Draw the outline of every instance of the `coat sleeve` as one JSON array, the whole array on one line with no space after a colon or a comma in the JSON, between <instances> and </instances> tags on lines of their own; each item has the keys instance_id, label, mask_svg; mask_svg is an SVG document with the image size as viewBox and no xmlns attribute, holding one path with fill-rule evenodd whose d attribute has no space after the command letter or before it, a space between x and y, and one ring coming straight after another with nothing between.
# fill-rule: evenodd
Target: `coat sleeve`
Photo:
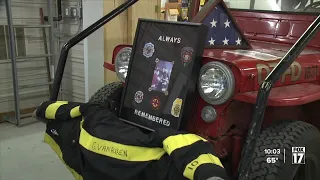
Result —
<instances>
[{"instance_id":1,"label":"coat sleeve","mask_svg":"<svg viewBox=\"0 0 320 180\"><path fill-rule=\"evenodd\" d=\"M68 120L81 116L80 109L79 111L80 105L84 104L82 103L72 102L64 101L45 101L47 102L44 102L37 108L36 113L36 117L39 118L51 120L56 120L63 121Z\"/></svg>"},{"instance_id":2,"label":"coat sleeve","mask_svg":"<svg viewBox=\"0 0 320 180\"><path fill-rule=\"evenodd\" d=\"M205 139L195 134L191 134L184 132L180 132L168 129L160 129L157 134L163 139L163 147L167 154L173 159L174 163L182 174L185 177L191 180L206 180L210 178L215 177L225 180L228 179L227 175L223 166L220 160L215 154L213 150L213 145Z\"/></svg>"}]
</instances>

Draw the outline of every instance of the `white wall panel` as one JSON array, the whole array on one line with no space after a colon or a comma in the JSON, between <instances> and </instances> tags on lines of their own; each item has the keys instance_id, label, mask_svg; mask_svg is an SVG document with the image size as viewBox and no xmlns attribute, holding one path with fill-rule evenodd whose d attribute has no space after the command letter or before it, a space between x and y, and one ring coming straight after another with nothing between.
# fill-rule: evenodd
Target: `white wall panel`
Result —
<instances>
[{"instance_id":1,"label":"white wall panel","mask_svg":"<svg viewBox=\"0 0 320 180\"><path fill-rule=\"evenodd\" d=\"M99 89L104 85L104 69L102 66L104 62L104 28L100 28L84 40L84 63L85 71L84 69L85 75L85 99L87 100ZM104 1L102 0L89 1L83 0L83 12L84 16L83 21L84 27L89 27L93 23L100 19L100 18L104 16Z\"/></svg>"},{"instance_id":2,"label":"white wall panel","mask_svg":"<svg viewBox=\"0 0 320 180\"><path fill-rule=\"evenodd\" d=\"M70 101L85 102L85 97L84 99L85 94L84 75L84 63L83 58L84 60L83 42L79 42L78 44L73 47L69 52L68 60L67 61L64 76L62 82L62 92L61 90L62 99ZM81 31L83 27L82 24L82 20L66 18L59 23L59 27L60 33L59 32L60 40L60 48L74 35ZM62 6L62 10L69 6L77 6L81 0L70 0L68 1L63 1ZM64 35L66 37L60 37Z\"/></svg>"}]
</instances>

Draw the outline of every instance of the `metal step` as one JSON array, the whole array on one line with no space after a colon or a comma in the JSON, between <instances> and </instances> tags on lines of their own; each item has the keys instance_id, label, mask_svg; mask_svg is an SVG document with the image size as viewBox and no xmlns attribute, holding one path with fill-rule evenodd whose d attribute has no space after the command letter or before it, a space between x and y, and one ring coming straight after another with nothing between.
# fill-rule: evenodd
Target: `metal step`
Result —
<instances>
[{"instance_id":1,"label":"metal step","mask_svg":"<svg viewBox=\"0 0 320 180\"><path fill-rule=\"evenodd\" d=\"M39 55L34 55L20 56L16 56L17 63L22 62L24 62L28 60L34 61L38 61L33 59L44 58L50 57L53 55L51 54L41 54ZM5 60L0 60L0 64L6 64L11 63L11 59L3 59Z\"/></svg>"},{"instance_id":2,"label":"metal step","mask_svg":"<svg viewBox=\"0 0 320 180\"><path fill-rule=\"evenodd\" d=\"M42 54L40 55L34 55L20 56L16 56L16 59L30 59L28 58L32 59L30 58L36 58L49 57L53 55L51 54Z\"/></svg>"},{"instance_id":3,"label":"metal step","mask_svg":"<svg viewBox=\"0 0 320 180\"><path fill-rule=\"evenodd\" d=\"M21 85L17 86L19 87L19 89L29 88L38 87L47 86L53 84L53 82L48 82L48 83L34 84L25 85Z\"/></svg>"},{"instance_id":4,"label":"metal step","mask_svg":"<svg viewBox=\"0 0 320 180\"><path fill-rule=\"evenodd\" d=\"M49 25L44 25L38 24L40 25L13 25L14 28L51 28L51 26Z\"/></svg>"}]
</instances>

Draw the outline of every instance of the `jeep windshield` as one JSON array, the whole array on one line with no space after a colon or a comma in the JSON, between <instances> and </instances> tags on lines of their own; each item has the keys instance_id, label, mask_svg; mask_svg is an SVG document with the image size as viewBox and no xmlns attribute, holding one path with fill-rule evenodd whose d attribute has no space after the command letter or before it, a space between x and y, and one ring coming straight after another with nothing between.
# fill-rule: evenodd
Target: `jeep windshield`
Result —
<instances>
[{"instance_id":1,"label":"jeep windshield","mask_svg":"<svg viewBox=\"0 0 320 180\"><path fill-rule=\"evenodd\" d=\"M268 11L294 14L297 13L309 14L316 15L320 14L320 0L224 0L228 7L232 9L242 10L249 11Z\"/></svg>"},{"instance_id":2,"label":"jeep windshield","mask_svg":"<svg viewBox=\"0 0 320 180\"><path fill-rule=\"evenodd\" d=\"M257 55L262 55L261 53L278 57L277 60L284 56L291 47L298 39L310 24L316 16L320 14L320 0L223 0L231 10L235 12L233 15L237 21L244 34L249 41L254 51L260 52L260 54L252 55L252 50L237 50L232 53L238 53L245 54L248 56L257 58ZM315 37L307 47L302 51L301 55L312 54L319 54L319 46L320 48L318 37ZM206 50L205 55L210 55L211 50ZM277 33L279 29L281 29L281 33ZM280 20L284 23L279 23Z\"/></svg>"}]
</instances>

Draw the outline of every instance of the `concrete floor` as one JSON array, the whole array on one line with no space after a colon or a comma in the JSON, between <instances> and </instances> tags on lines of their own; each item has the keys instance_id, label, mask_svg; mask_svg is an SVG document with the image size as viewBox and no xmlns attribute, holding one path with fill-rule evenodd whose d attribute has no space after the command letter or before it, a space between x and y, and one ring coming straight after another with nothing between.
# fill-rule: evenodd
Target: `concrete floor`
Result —
<instances>
[{"instance_id":1,"label":"concrete floor","mask_svg":"<svg viewBox=\"0 0 320 180\"><path fill-rule=\"evenodd\" d=\"M0 126L0 180L71 180L75 180L71 174L60 160L55 154L53 150L47 144L43 142L43 138L45 129L45 124L38 122L36 123L27 125L23 127L17 127L14 125L7 123L1 123Z\"/></svg>"}]
</instances>

